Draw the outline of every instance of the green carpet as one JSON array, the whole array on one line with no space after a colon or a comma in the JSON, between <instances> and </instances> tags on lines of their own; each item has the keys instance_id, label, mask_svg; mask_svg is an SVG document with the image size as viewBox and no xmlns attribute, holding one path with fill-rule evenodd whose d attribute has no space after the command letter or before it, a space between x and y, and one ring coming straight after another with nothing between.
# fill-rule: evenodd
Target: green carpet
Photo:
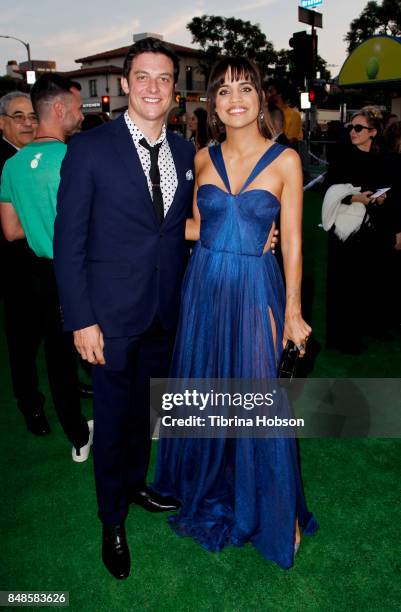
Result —
<instances>
[{"instance_id":1,"label":"green carpet","mask_svg":"<svg viewBox=\"0 0 401 612\"><path fill-rule=\"evenodd\" d=\"M132 576L121 583L109 577L100 560L100 524L97 519L91 459L83 465L71 462L70 448L62 433L49 398L46 407L53 434L43 439L35 438L27 432L12 399L3 333L0 342L1 522L0 590L24 590L69 591L71 611L214 611L218 612L255 611L289 612L296 611L400 611L401 592L400 519L401 445L400 440L302 440L301 445L304 481L308 501L320 524L320 531L313 537L303 539L294 567L288 572L265 560L249 545L241 549L231 547L218 554L209 553L188 539L177 538L169 529L164 515L151 515L138 508L132 508L127 521L127 533L132 556ZM316 194L307 194L305 205L305 283L315 338L324 344L325 235L318 226L320 201ZM342 356L334 351L322 351L316 360L313 376L401 377L400 336L386 342L373 342L370 351L357 358ZM49 397L42 359L41 376L44 391ZM85 402L85 414L91 416L90 402Z\"/></svg>"}]
</instances>

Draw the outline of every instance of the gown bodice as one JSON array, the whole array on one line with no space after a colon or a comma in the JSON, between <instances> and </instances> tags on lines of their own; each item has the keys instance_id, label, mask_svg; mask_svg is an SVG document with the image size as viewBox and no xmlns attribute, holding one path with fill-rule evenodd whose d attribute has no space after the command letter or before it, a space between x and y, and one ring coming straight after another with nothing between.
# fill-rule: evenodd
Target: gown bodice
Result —
<instances>
[{"instance_id":1,"label":"gown bodice","mask_svg":"<svg viewBox=\"0 0 401 612\"><path fill-rule=\"evenodd\" d=\"M218 252L226 252L241 255L246 255L258 257L262 256L268 235L280 209L280 204L276 196L264 189L247 189L260 172L268 166L286 148L281 145L274 143L262 156L238 194L232 194L224 162L220 144L209 148L209 154L214 165L225 186L226 191L214 184L204 184L199 187L197 197L197 202L201 217L200 240L202 247Z\"/></svg>"}]
</instances>

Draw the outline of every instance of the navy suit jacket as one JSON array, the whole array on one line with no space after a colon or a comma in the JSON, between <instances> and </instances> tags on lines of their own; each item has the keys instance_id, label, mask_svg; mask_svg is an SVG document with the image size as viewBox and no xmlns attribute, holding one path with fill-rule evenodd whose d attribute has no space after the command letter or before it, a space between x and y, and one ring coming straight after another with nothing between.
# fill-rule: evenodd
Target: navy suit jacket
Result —
<instances>
[{"instance_id":1,"label":"navy suit jacket","mask_svg":"<svg viewBox=\"0 0 401 612\"><path fill-rule=\"evenodd\" d=\"M185 222L191 211L194 182L194 146L169 131L167 137L176 168L178 185L173 202L162 224L158 223L144 172L124 118L120 117L116 121L73 137L62 165L54 237L54 263L66 330L76 330L98 323L106 337L119 337L135 335L147 329L157 313L164 328L171 329L176 325L179 310L181 282L186 263Z\"/></svg>"}]
</instances>

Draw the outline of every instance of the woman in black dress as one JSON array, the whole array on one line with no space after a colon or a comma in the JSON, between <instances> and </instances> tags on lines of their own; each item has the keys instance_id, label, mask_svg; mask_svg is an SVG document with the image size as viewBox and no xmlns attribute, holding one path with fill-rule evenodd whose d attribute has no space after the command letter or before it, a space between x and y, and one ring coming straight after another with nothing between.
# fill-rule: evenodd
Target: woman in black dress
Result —
<instances>
[{"instance_id":1,"label":"woman in black dress","mask_svg":"<svg viewBox=\"0 0 401 612\"><path fill-rule=\"evenodd\" d=\"M365 107L353 116L349 128L349 140L338 147L337 154L330 164L325 182L325 190L335 184L349 184L361 188L361 192L345 198L343 204L359 202L366 206L366 218L359 231L342 241L337 235L335 225L330 229L328 239L327 300L327 322L326 347L357 355L364 347L364 337L380 334L385 330L386 312L389 302L391 285L389 259L396 238L392 219L391 192L375 200L370 197L378 189L392 186L394 182L393 165L388 163L388 157L382 144L382 119L380 111L375 107Z\"/></svg>"}]
</instances>

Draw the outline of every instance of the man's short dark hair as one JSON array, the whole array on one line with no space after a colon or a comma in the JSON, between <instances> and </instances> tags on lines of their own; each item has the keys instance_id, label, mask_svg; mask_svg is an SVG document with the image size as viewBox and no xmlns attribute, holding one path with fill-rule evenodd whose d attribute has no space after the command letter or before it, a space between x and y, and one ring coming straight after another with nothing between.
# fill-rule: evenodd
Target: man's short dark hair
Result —
<instances>
[{"instance_id":1,"label":"man's short dark hair","mask_svg":"<svg viewBox=\"0 0 401 612\"><path fill-rule=\"evenodd\" d=\"M173 62L174 70L174 83L177 83L179 71L179 59L175 52L166 44L159 39L151 37L147 37L136 42L130 47L125 58L123 68L123 75L128 81L133 59L143 53L157 53L165 55Z\"/></svg>"},{"instance_id":2,"label":"man's short dark hair","mask_svg":"<svg viewBox=\"0 0 401 612\"><path fill-rule=\"evenodd\" d=\"M31 97L33 108L39 117L44 104L59 96L67 93L71 93L71 87L81 91L81 85L77 82L72 80L57 73L45 73L36 81L31 90Z\"/></svg>"}]
</instances>

